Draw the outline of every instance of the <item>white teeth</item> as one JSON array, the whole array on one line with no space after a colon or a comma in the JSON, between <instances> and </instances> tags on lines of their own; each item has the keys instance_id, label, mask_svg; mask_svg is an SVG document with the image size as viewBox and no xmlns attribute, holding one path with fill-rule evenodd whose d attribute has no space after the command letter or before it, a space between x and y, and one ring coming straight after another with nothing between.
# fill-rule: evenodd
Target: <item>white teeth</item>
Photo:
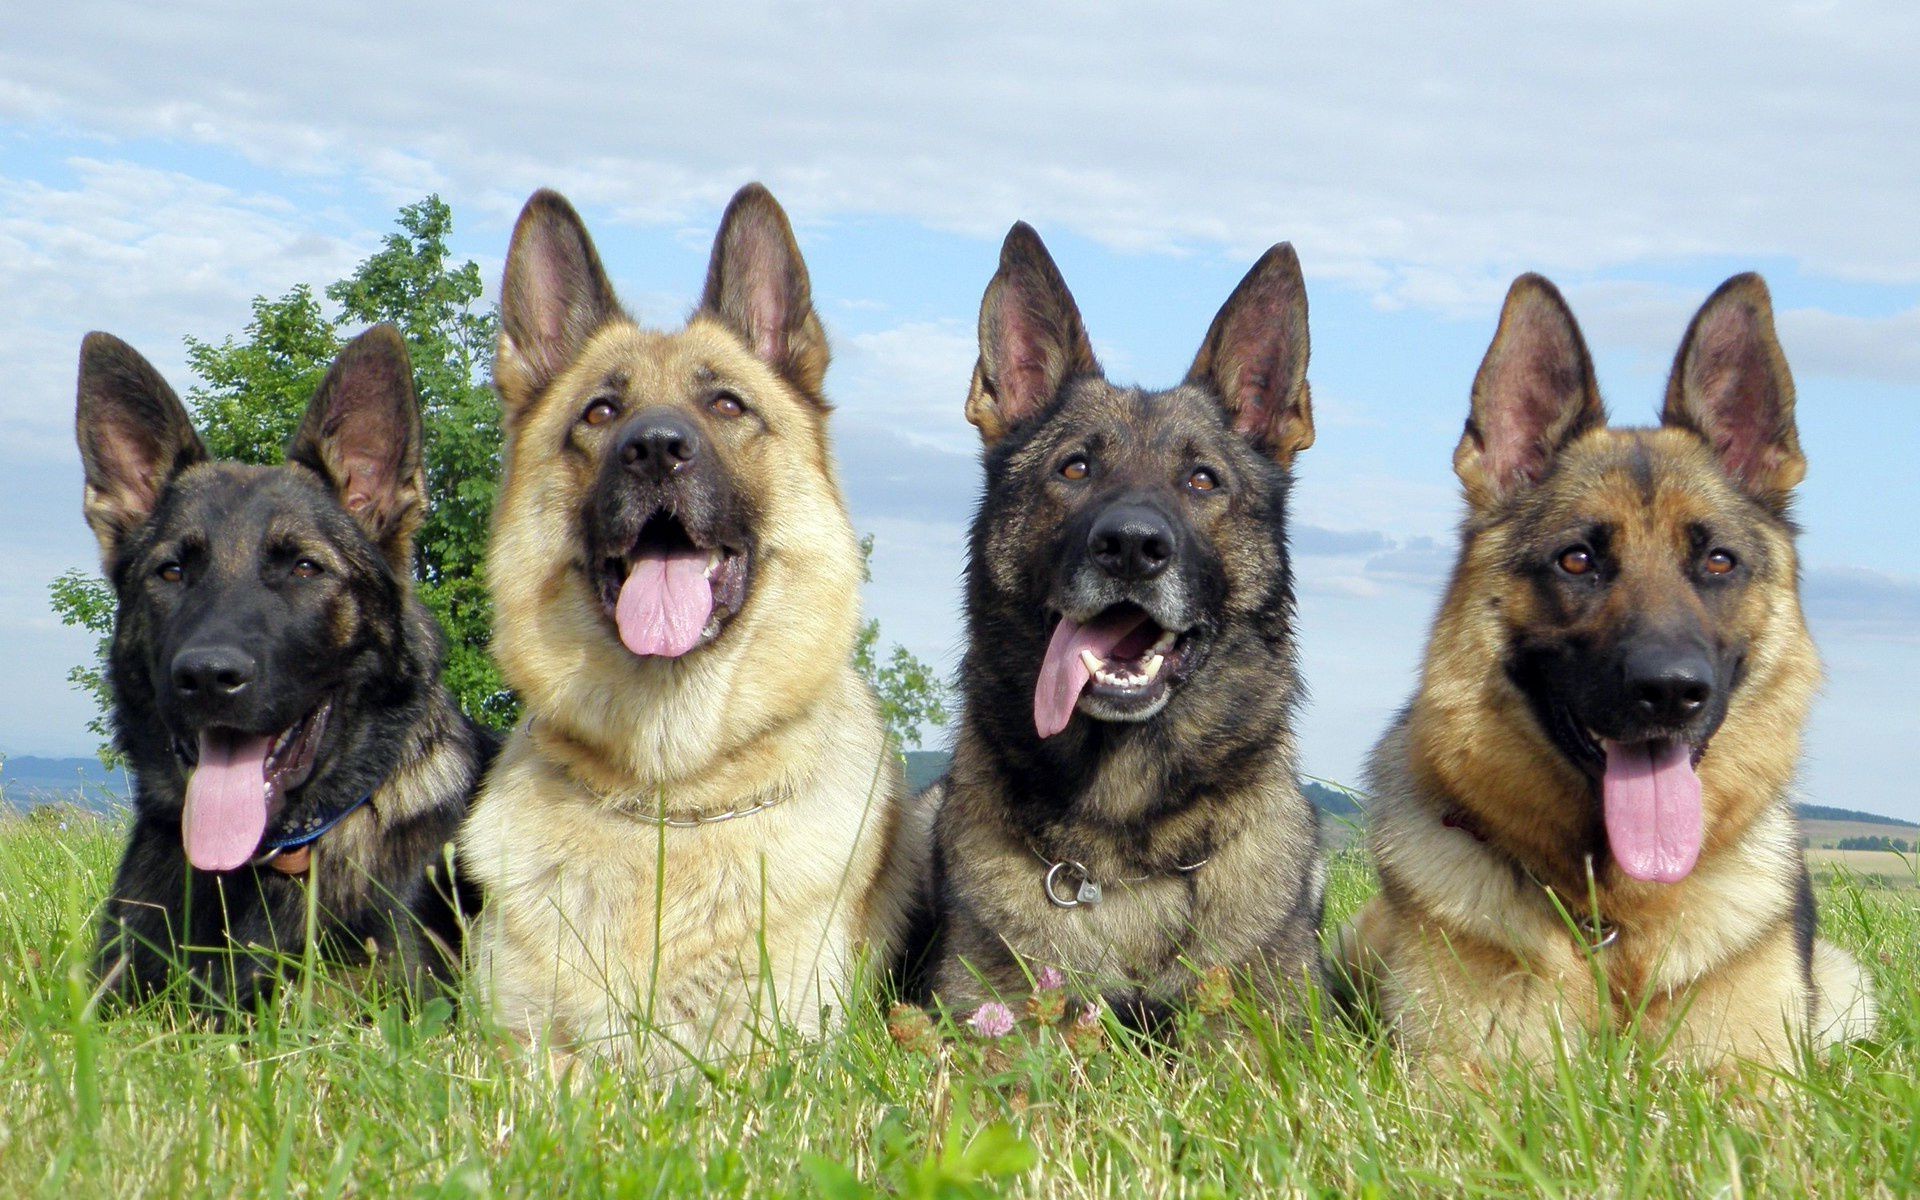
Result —
<instances>
[{"instance_id":1,"label":"white teeth","mask_svg":"<svg viewBox=\"0 0 1920 1200\"><path fill-rule=\"evenodd\" d=\"M723 561L721 553L717 549L709 551L708 560L707 576L710 582L717 576Z\"/></svg>"},{"instance_id":2,"label":"white teeth","mask_svg":"<svg viewBox=\"0 0 1920 1200\"><path fill-rule=\"evenodd\" d=\"M1083 648L1080 653L1081 660L1091 674L1102 677L1105 671L1105 661L1089 649Z\"/></svg>"},{"instance_id":3,"label":"white teeth","mask_svg":"<svg viewBox=\"0 0 1920 1200\"><path fill-rule=\"evenodd\" d=\"M1143 666L1143 676L1149 681L1156 678L1165 660L1164 654L1157 652L1150 654Z\"/></svg>"},{"instance_id":4,"label":"white teeth","mask_svg":"<svg viewBox=\"0 0 1920 1200\"><path fill-rule=\"evenodd\" d=\"M1151 648L1155 652L1163 653L1171 649L1178 639L1178 632L1168 630L1163 632Z\"/></svg>"}]
</instances>

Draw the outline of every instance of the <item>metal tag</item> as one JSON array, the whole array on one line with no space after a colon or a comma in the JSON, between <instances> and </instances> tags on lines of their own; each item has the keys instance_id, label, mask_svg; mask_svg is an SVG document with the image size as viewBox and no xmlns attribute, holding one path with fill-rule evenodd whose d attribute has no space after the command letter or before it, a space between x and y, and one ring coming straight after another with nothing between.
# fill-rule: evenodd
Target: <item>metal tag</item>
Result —
<instances>
[{"instance_id":1,"label":"metal tag","mask_svg":"<svg viewBox=\"0 0 1920 1200\"><path fill-rule=\"evenodd\" d=\"M1077 903L1083 905L1096 905L1100 903L1103 897L1101 886L1096 882L1089 879L1083 879L1079 885L1076 894Z\"/></svg>"}]
</instances>

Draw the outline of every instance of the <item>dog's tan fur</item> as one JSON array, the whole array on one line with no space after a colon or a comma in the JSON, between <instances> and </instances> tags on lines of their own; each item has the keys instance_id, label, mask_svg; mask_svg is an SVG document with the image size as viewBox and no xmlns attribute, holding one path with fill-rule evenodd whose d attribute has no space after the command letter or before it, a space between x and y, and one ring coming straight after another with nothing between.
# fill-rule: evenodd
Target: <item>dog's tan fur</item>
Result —
<instances>
[{"instance_id":1,"label":"dog's tan fur","mask_svg":"<svg viewBox=\"0 0 1920 1200\"><path fill-rule=\"evenodd\" d=\"M1585 394L1579 408L1518 453L1543 452L1542 476L1502 495L1473 420L1455 458L1470 501L1462 552L1433 630L1417 695L1372 754L1369 841L1384 887L1342 939L1343 967L1372 991L1388 1024L1409 1052L1449 1061L1513 1055L1536 1062L1604 1026L1670 1041L1671 1054L1707 1066L1735 1058L1784 1065L1805 1041L1819 1048L1870 1030L1875 1009L1863 970L1839 948L1820 940L1804 962L1801 940L1814 918L1788 793L1820 667L1800 610L1792 526L1784 518L1787 493L1805 470L1791 424L1792 391L1763 283L1750 275L1729 282L1702 311L1676 365L1661 429L1608 429L1576 329L1577 367L1535 377ZM1596 811L1591 781L1552 744L1505 667L1516 638L1593 637L1637 614L1702 604L1680 569L1690 529L1735 526L1762 567L1729 608L1705 616L1746 646L1745 674L1700 766L1705 837L1697 867L1676 885L1635 881L1603 858L1592 880ZM1606 608L1587 626L1566 628L1516 570L1531 530L1571 528L1597 518L1611 527L1621 566ZM1781 430L1746 472L1716 455L1714 415L1701 405L1697 388L1730 382L1701 376L1734 362L1765 377L1736 383L1783 396ZM1489 401L1481 389L1541 314L1550 285L1525 279L1516 284L1475 395L1475 422ZM1615 944L1590 954L1581 922L1597 918L1619 930Z\"/></svg>"},{"instance_id":2,"label":"dog's tan fur","mask_svg":"<svg viewBox=\"0 0 1920 1200\"><path fill-rule=\"evenodd\" d=\"M901 778L870 689L851 667L862 560L830 459L821 385L827 348L810 310L779 361L764 358L722 307L708 302L679 333L649 332L615 310L602 314L558 372L543 380L535 356L504 331L496 376L508 416L507 462L489 558L499 661L530 716L509 742L462 837L463 853L488 898L477 936L477 978L503 1024L555 1044L661 1068L746 1047L753 1032L772 1034L771 1017L808 1033L821 1028L823 1007L845 1011L861 947L887 948L902 919L902 901L890 890L914 872L901 830ZM712 643L680 659L641 659L627 652L580 568L579 513L598 464L563 447L591 391L613 372L627 376L629 395L696 410L701 389L717 381L749 403L765 428L710 439L759 510L754 580L745 606ZM787 242L804 300L805 277L783 215L763 189L745 189L727 219L757 221ZM532 222L577 219L558 197L536 196L516 232L516 252ZM755 815L693 827L665 827L648 817L711 815L772 802ZM588 289L606 286L587 242Z\"/></svg>"}]
</instances>

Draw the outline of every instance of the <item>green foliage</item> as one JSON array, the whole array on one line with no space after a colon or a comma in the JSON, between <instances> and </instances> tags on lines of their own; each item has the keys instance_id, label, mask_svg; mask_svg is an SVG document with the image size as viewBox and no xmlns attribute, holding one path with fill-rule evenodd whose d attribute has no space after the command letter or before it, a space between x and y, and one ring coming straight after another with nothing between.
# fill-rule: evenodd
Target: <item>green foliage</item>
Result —
<instances>
[{"instance_id":1,"label":"green foliage","mask_svg":"<svg viewBox=\"0 0 1920 1200\"><path fill-rule=\"evenodd\" d=\"M109 768L123 766L123 756L112 746L112 731L108 721L111 699L105 669L111 646L116 610L115 596L105 580L89 572L73 569L57 577L50 586L50 605L65 625L78 627L96 635L95 655L91 663L74 667L68 673L69 683L94 698L97 712L88 720L88 729L101 739L96 751L103 765Z\"/></svg>"},{"instance_id":2,"label":"green foliage","mask_svg":"<svg viewBox=\"0 0 1920 1200\"><path fill-rule=\"evenodd\" d=\"M1836 849L1843 851L1878 851L1908 854L1914 851L1915 843L1907 840L1881 835L1873 836L1857 836L1842 838L1836 843Z\"/></svg>"},{"instance_id":3,"label":"green foliage","mask_svg":"<svg viewBox=\"0 0 1920 1200\"><path fill-rule=\"evenodd\" d=\"M426 466L431 507L417 542L416 567L422 599L440 620L450 642L446 681L469 715L499 729L510 727L519 710L489 654L492 612L482 575L500 465L501 428L499 406L488 383L498 326L497 311L481 305L483 282L476 263L451 264L447 243L452 227L452 211L435 195L400 210L397 232L349 277L327 288L327 296L342 306L341 324L391 322L401 330L408 344L426 427Z\"/></svg>"},{"instance_id":4,"label":"green foliage","mask_svg":"<svg viewBox=\"0 0 1920 1200\"><path fill-rule=\"evenodd\" d=\"M900 645L894 644L883 662L878 653L880 630L878 620L869 619L859 631L854 654L855 668L869 679L877 695L888 734L898 750L919 749L925 730L944 726L950 718L950 687L931 667ZM863 579L870 578L868 569L874 544L871 534L861 539Z\"/></svg>"},{"instance_id":5,"label":"green foliage","mask_svg":"<svg viewBox=\"0 0 1920 1200\"><path fill-rule=\"evenodd\" d=\"M188 363L202 382L190 389L186 401L210 453L215 457L259 464L278 464L309 402L341 344L336 323L327 318L310 287L301 284L277 300L256 296L242 342L228 336L217 345L188 336Z\"/></svg>"},{"instance_id":6,"label":"green foliage","mask_svg":"<svg viewBox=\"0 0 1920 1200\"><path fill-rule=\"evenodd\" d=\"M1032 1170L1040 1157L1034 1145L1005 1122L992 1122L968 1134L963 1128L948 1128L937 1149L922 1154L902 1110L895 1108L881 1121L873 1136L874 1154L883 1184L865 1184L853 1168L822 1154L801 1155L801 1166L821 1196L834 1200L879 1200L884 1197L900 1197L906 1200L982 1200L1001 1191L994 1181L1009 1182ZM970 1117L963 1111L956 1126Z\"/></svg>"}]
</instances>

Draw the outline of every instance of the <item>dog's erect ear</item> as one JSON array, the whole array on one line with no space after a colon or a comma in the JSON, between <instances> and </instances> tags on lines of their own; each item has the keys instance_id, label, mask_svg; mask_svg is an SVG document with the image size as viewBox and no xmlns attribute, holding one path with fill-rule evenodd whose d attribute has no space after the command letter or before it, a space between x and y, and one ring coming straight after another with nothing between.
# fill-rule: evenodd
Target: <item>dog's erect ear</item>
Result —
<instances>
[{"instance_id":1,"label":"dog's erect ear","mask_svg":"<svg viewBox=\"0 0 1920 1200\"><path fill-rule=\"evenodd\" d=\"M400 575L409 572L412 536L425 516L426 485L422 451L422 420L414 388L410 358L404 340L394 325L380 324L359 335L343 348L312 398L301 426L287 447L287 461L315 470L332 486L343 507L354 516Z\"/></svg>"},{"instance_id":2,"label":"dog's erect ear","mask_svg":"<svg viewBox=\"0 0 1920 1200\"><path fill-rule=\"evenodd\" d=\"M1474 381L1470 415L1454 456L1454 466L1474 507L1492 507L1543 479L1557 453L1580 434L1605 424L1606 418L1588 351L1575 319L1559 291L1546 278L1530 273L1516 279L1508 292L1497 331Z\"/></svg>"},{"instance_id":3,"label":"dog's erect ear","mask_svg":"<svg viewBox=\"0 0 1920 1200\"><path fill-rule=\"evenodd\" d=\"M744 339L755 355L784 375L812 400L819 404L830 357L825 334L812 305L809 276L785 212L765 187L754 182L739 189L724 212L713 247L699 311L724 323Z\"/></svg>"},{"instance_id":4,"label":"dog's erect ear","mask_svg":"<svg viewBox=\"0 0 1920 1200\"><path fill-rule=\"evenodd\" d=\"M122 542L150 518L171 479L181 471L209 457L177 395L143 356L110 333L92 332L83 339L79 363L76 414L76 435L85 473L84 515L99 542L105 571L112 574Z\"/></svg>"},{"instance_id":5,"label":"dog's erect ear","mask_svg":"<svg viewBox=\"0 0 1920 1200\"><path fill-rule=\"evenodd\" d=\"M557 192L543 189L529 199L518 218L510 245L501 293L501 331L494 374L509 423L517 419L536 395L577 356L597 329L623 314L584 223L569 202Z\"/></svg>"},{"instance_id":6,"label":"dog's erect ear","mask_svg":"<svg viewBox=\"0 0 1920 1200\"><path fill-rule=\"evenodd\" d=\"M1672 368L1662 418L1664 425L1692 430L1712 446L1724 470L1745 492L1776 511L1783 511L1790 491L1805 477L1806 467L1794 420L1795 388L1785 356L1776 336L1769 291L1760 275L1748 273L1730 278L1717 289L1694 317Z\"/></svg>"},{"instance_id":7,"label":"dog's erect ear","mask_svg":"<svg viewBox=\"0 0 1920 1200\"><path fill-rule=\"evenodd\" d=\"M1310 392L1306 376L1309 353L1308 305L1298 254L1288 242L1271 247L1246 275L1217 314L1188 373L1187 382L1211 388L1225 405L1237 430L1249 436L1261 451L1285 466L1315 441Z\"/></svg>"},{"instance_id":8,"label":"dog's erect ear","mask_svg":"<svg viewBox=\"0 0 1920 1200\"><path fill-rule=\"evenodd\" d=\"M1021 221L1010 228L1002 247L999 266L983 297L979 319L979 354L965 409L967 419L978 428L988 446L1049 406L1069 378L1101 371L1077 306L1050 254L1033 228Z\"/></svg>"}]
</instances>

